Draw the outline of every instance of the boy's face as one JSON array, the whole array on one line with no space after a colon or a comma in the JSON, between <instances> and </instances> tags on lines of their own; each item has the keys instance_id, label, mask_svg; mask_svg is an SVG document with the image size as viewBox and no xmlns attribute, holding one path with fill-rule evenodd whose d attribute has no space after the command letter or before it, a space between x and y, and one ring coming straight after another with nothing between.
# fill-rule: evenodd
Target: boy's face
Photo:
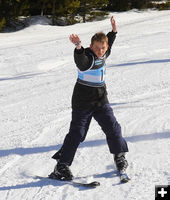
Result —
<instances>
[{"instance_id":1,"label":"boy's face","mask_svg":"<svg viewBox=\"0 0 170 200\"><path fill-rule=\"evenodd\" d=\"M93 44L90 45L90 49L94 52L97 57L103 57L106 52L108 48L108 46L107 42L102 42L94 41Z\"/></svg>"}]
</instances>

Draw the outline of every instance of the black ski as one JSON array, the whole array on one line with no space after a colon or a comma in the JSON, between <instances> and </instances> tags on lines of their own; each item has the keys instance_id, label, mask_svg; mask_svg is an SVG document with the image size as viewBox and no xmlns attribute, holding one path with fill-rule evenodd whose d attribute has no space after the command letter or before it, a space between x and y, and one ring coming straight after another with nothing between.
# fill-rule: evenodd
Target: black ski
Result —
<instances>
[{"instance_id":1,"label":"black ski","mask_svg":"<svg viewBox=\"0 0 170 200\"><path fill-rule=\"evenodd\" d=\"M75 179L71 180L66 180L54 178L49 177L51 176L46 177L40 176L35 176L35 178L42 179L50 179L65 182L63 183L70 184L80 186L92 188L97 188L95 187L100 186L100 182L95 181L88 183L79 182L74 180Z\"/></svg>"}]
</instances>

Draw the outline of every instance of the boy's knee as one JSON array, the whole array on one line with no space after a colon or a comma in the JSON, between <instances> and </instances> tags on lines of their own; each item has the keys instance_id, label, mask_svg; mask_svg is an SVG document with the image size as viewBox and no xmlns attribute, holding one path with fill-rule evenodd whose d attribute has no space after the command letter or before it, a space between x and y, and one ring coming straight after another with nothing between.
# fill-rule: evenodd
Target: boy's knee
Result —
<instances>
[{"instance_id":1,"label":"boy's knee","mask_svg":"<svg viewBox=\"0 0 170 200\"><path fill-rule=\"evenodd\" d=\"M102 128L105 132L111 133L109 132L113 133L112 132L118 133L121 132L121 128L120 124L116 121L115 121L111 123L107 123L109 124L106 123Z\"/></svg>"},{"instance_id":2,"label":"boy's knee","mask_svg":"<svg viewBox=\"0 0 170 200\"><path fill-rule=\"evenodd\" d=\"M70 131L70 135L73 135L71 136L75 138L75 140L81 141L79 142L83 142L85 138L87 133L87 129L83 127L73 127L75 128L71 128Z\"/></svg>"}]
</instances>

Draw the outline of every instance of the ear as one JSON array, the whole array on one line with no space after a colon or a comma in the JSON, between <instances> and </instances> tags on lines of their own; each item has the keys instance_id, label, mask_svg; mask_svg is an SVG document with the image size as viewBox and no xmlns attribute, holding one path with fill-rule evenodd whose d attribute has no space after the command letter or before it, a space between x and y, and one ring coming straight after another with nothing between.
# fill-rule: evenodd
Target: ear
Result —
<instances>
[{"instance_id":1,"label":"ear","mask_svg":"<svg viewBox=\"0 0 170 200\"><path fill-rule=\"evenodd\" d=\"M90 44L90 49L92 49L92 44Z\"/></svg>"}]
</instances>

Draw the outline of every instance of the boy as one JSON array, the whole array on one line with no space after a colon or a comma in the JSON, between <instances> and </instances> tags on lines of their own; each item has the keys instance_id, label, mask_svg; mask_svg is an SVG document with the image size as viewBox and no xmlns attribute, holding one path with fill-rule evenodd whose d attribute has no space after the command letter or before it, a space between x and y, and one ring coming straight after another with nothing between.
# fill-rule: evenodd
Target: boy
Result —
<instances>
[{"instance_id":1,"label":"boy","mask_svg":"<svg viewBox=\"0 0 170 200\"><path fill-rule=\"evenodd\" d=\"M114 155L114 160L118 171L121 173L126 170L128 164L125 158L125 152L128 152L128 148L126 142L122 136L121 132L121 128L114 116L113 111L109 104L109 102L107 98L107 94L105 82L105 62L106 58L110 55L112 45L116 37L117 31L115 20L112 15L111 19L112 31L106 35L101 32L95 34L92 38L90 47L85 49L82 47L81 42L79 36L74 34L70 35L70 40L76 47L74 51L74 57L76 65L78 69L78 78L74 88L72 99L72 120L70 124L69 132L66 136L63 144L61 148L58 152L54 154L52 158L57 160L57 164L49 177L58 179L67 180L72 180L73 176L69 168L71 165L75 154L79 144L84 141L91 121L92 117L97 121L106 135L107 144L108 144L110 152Z\"/></svg>"}]
</instances>

